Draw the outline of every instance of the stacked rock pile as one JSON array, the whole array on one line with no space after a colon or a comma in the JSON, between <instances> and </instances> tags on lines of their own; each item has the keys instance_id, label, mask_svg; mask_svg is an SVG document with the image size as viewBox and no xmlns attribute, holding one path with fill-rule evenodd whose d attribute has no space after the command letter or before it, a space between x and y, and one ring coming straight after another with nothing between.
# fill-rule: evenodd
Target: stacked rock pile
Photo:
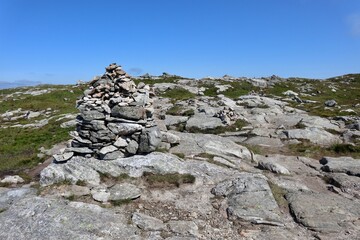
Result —
<instances>
[{"instance_id":1,"label":"stacked rock pile","mask_svg":"<svg viewBox=\"0 0 360 240\"><path fill-rule=\"evenodd\" d=\"M127 73L119 66L114 63L106 67L106 72L103 76L94 78L90 83L89 89L85 90L83 98L77 101L77 107L80 112L77 118L78 122L76 132L71 133L72 138L71 146L65 149L64 153L53 157L57 162L68 161L73 155L79 155L89 157L95 157L102 160L108 160L138 154L148 153L154 151L161 142L161 134L152 116L154 110L152 106L154 96L151 92L149 86L143 83L135 84Z\"/></svg>"},{"instance_id":2,"label":"stacked rock pile","mask_svg":"<svg viewBox=\"0 0 360 240\"><path fill-rule=\"evenodd\" d=\"M223 124L230 125L234 123L238 118L239 116L235 111L233 108L229 107L224 107L223 109L217 112L214 116L220 118L223 123Z\"/></svg>"}]
</instances>

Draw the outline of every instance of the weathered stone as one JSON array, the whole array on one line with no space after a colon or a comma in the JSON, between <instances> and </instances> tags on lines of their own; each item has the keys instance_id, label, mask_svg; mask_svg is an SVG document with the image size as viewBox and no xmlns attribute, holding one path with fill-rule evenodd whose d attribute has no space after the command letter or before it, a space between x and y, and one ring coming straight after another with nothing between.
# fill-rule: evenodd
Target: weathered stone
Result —
<instances>
[{"instance_id":1,"label":"weathered stone","mask_svg":"<svg viewBox=\"0 0 360 240\"><path fill-rule=\"evenodd\" d=\"M126 140L120 137L112 144L115 146L119 148L122 148L127 146L128 144Z\"/></svg>"},{"instance_id":2,"label":"weathered stone","mask_svg":"<svg viewBox=\"0 0 360 240\"><path fill-rule=\"evenodd\" d=\"M65 152L62 154L57 154L53 155L55 161L58 162L64 162L70 160L71 158L74 154L74 152L70 151L72 152Z\"/></svg>"},{"instance_id":3,"label":"weathered stone","mask_svg":"<svg viewBox=\"0 0 360 240\"><path fill-rule=\"evenodd\" d=\"M141 229L148 231L161 231L166 229L164 222L156 218L140 213L136 212L132 214L132 221L135 225Z\"/></svg>"},{"instance_id":4,"label":"weathered stone","mask_svg":"<svg viewBox=\"0 0 360 240\"><path fill-rule=\"evenodd\" d=\"M141 153L148 153L154 151L161 142L161 134L160 130L156 127L151 127L153 128L148 128L142 131L139 142L139 150L137 150Z\"/></svg>"},{"instance_id":5,"label":"weathered stone","mask_svg":"<svg viewBox=\"0 0 360 240\"><path fill-rule=\"evenodd\" d=\"M24 179L17 175L14 175L10 176L5 176L0 182L1 183L8 183L12 184L23 183L24 181Z\"/></svg>"},{"instance_id":6,"label":"weathered stone","mask_svg":"<svg viewBox=\"0 0 360 240\"><path fill-rule=\"evenodd\" d=\"M68 152L72 152L80 154L92 154L93 152L94 151L86 147L70 147L72 148L67 148L65 149L65 153Z\"/></svg>"},{"instance_id":7,"label":"weathered stone","mask_svg":"<svg viewBox=\"0 0 360 240\"><path fill-rule=\"evenodd\" d=\"M145 119L146 115L145 110L143 107L137 106L122 106L124 107L118 106L116 106L112 108L111 115L112 117L116 117L128 119L133 120L138 120Z\"/></svg>"},{"instance_id":8,"label":"weathered stone","mask_svg":"<svg viewBox=\"0 0 360 240\"><path fill-rule=\"evenodd\" d=\"M124 200L134 199L139 198L141 194L141 190L136 186L132 184L126 183L120 183L122 184L117 184L112 187L109 189L110 195L109 200L113 201Z\"/></svg>"},{"instance_id":9,"label":"weathered stone","mask_svg":"<svg viewBox=\"0 0 360 240\"><path fill-rule=\"evenodd\" d=\"M360 177L360 159L354 159L350 157L340 157L336 158L332 157L325 157L320 160L320 164L325 165L321 168L323 171L330 172L341 173L345 173L349 175L352 175Z\"/></svg>"},{"instance_id":10,"label":"weathered stone","mask_svg":"<svg viewBox=\"0 0 360 240\"><path fill-rule=\"evenodd\" d=\"M127 148L125 148L128 153L134 155L132 154L136 154L138 150L139 146L140 145L136 142L138 141L131 140L126 147Z\"/></svg>"},{"instance_id":11,"label":"weathered stone","mask_svg":"<svg viewBox=\"0 0 360 240\"><path fill-rule=\"evenodd\" d=\"M225 196L227 199L228 207L227 211L229 219L248 221L257 224L266 224L278 226L283 226L280 216L280 212L277 204L275 200L265 177L261 175L243 173L237 178L232 180L228 180L218 184L215 188L212 189L212 193L217 196Z\"/></svg>"},{"instance_id":12,"label":"weathered stone","mask_svg":"<svg viewBox=\"0 0 360 240\"><path fill-rule=\"evenodd\" d=\"M113 211L93 204L78 202L70 202L53 198L33 197L27 197L15 203L6 211L0 214L0 239L15 239L19 240L38 239L57 239L61 240L76 239L89 239L93 240L98 239L136 239L137 229L132 226L127 224L126 218L122 215L113 213Z\"/></svg>"},{"instance_id":13,"label":"weathered stone","mask_svg":"<svg viewBox=\"0 0 360 240\"><path fill-rule=\"evenodd\" d=\"M330 107L335 107L337 104L338 103L334 100L327 100L326 102L325 100L325 104L324 102L325 106Z\"/></svg>"},{"instance_id":14,"label":"weathered stone","mask_svg":"<svg viewBox=\"0 0 360 240\"><path fill-rule=\"evenodd\" d=\"M341 143L341 141L339 137L319 128L311 127L312 128L298 129L292 129L283 131L283 132L288 139L304 139L308 140L313 143L318 144L325 145L329 145L337 143Z\"/></svg>"},{"instance_id":15,"label":"weathered stone","mask_svg":"<svg viewBox=\"0 0 360 240\"><path fill-rule=\"evenodd\" d=\"M342 197L333 193L323 193L303 192L287 193L286 198L289 202L290 209L296 220L305 226L313 230L326 233L340 233L341 231L345 232L354 229L358 232L359 228L355 225L360 216L360 205L353 201Z\"/></svg>"},{"instance_id":16,"label":"weathered stone","mask_svg":"<svg viewBox=\"0 0 360 240\"><path fill-rule=\"evenodd\" d=\"M180 142L180 138L176 135L172 133L168 132L161 131L163 132L161 132L162 140L162 141L167 143L174 144L178 144Z\"/></svg>"},{"instance_id":17,"label":"weathered stone","mask_svg":"<svg viewBox=\"0 0 360 240\"><path fill-rule=\"evenodd\" d=\"M190 130L195 129L203 130L210 129L215 129L216 127L220 127L224 126L224 125L220 119L216 117L211 117L207 116L204 114L196 114L189 119L186 124L186 129L190 131Z\"/></svg>"},{"instance_id":18,"label":"weathered stone","mask_svg":"<svg viewBox=\"0 0 360 240\"><path fill-rule=\"evenodd\" d=\"M118 148L112 145L108 145L110 146L103 147L99 152L100 158L103 159L103 157L107 154L115 151L119 149Z\"/></svg>"},{"instance_id":19,"label":"weathered stone","mask_svg":"<svg viewBox=\"0 0 360 240\"><path fill-rule=\"evenodd\" d=\"M99 188L101 189L95 189L91 190L92 197L95 201L102 202L108 202L108 201L110 197L110 192L109 192L105 189Z\"/></svg>"},{"instance_id":20,"label":"weathered stone","mask_svg":"<svg viewBox=\"0 0 360 240\"><path fill-rule=\"evenodd\" d=\"M258 163L258 167L262 169L270 170L272 172L282 174L288 175L290 174L289 170L277 163L275 163L267 161L261 161Z\"/></svg>"},{"instance_id":21,"label":"weathered stone","mask_svg":"<svg viewBox=\"0 0 360 240\"><path fill-rule=\"evenodd\" d=\"M130 135L134 133L142 130L143 128L142 126L138 124L128 123L110 123L109 122L108 127L114 134L119 135Z\"/></svg>"},{"instance_id":22,"label":"weathered stone","mask_svg":"<svg viewBox=\"0 0 360 240\"><path fill-rule=\"evenodd\" d=\"M98 120L99 119L105 119L105 115L102 113L98 111L92 110L88 111L83 111L81 114L82 118L86 121Z\"/></svg>"},{"instance_id":23,"label":"weathered stone","mask_svg":"<svg viewBox=\"0 0 360 240\"><path fill-rule=\"evenodd\" d=\"M114 151L109 153L108 153L104 155L101 159L102 160L112 160L124 157L126 155L121 151Z\"/></svg>"}]
</instances>

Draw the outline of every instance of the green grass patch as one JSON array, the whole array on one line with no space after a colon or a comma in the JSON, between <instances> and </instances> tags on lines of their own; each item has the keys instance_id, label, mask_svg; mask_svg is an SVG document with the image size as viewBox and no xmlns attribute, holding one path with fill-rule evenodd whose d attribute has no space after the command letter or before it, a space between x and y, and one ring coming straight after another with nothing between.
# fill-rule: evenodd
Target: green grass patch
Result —
<instances>
[{"instance_id":1,"label":"green grass patch","mask_svg":"<svg viewBox=\"0 0 360 240\"><path fill-rule=\"evenodd\" d=\"M77 180L77 183L76 181L75 185L82 186L86 186L87 185L86 181L82 180Z\"/></svg>"},{"instance_id":2,"label":"green grass patch","mask_svg":"<svg viewBox=\"0 0 360 240\"><path fill-rule=\"evenodd\" d=\"M143 177L144 179L150 186L155 187L159 187L174 186L178 187L183 184L190 184L195 182L195 178L193 175L189 174L170 173L168 174L156 174L148 172L144 172Z\"/></svg>"},{"instance_id":3,"label":"green grass patch","mask_svg":"<svg viewBox=\"0 0 360 240\"><path fill-rule=\"evenodd\" d=\"M288 203L285 197L286 193L287 193L286 190L275 184L269 181L268 182L269 186L271 190L275 200L277 203L280 209L287 209L288 207Z\"/></svg>"},{"instance_id":4,"label":"green grass patch","mask_svg":"<svg viewBox=\"0 0 360 240\"><path fill-rule=\"evenodd\" d=\"M229 82L228 85L229 83L232 87L221 93L227 97L234 99L235 99L243 95L247 95L248 94L252 91L258 91L259 89L259 88L254 86L250 83L245 81L236 81L234 82Z\"/></svg>"},{"instance_id":5,"label":"green grass patch","mask_svg":"<svg viewBox=\"0 0 360 240\"><path fill-rule=\"evenodd\" d=\"M181 116L193 116L195 113L194 109L187 109L183 107L178 105L174 105L174 106L167 110L166 114L170 115Z\"/></svg>"},{"instance_id":6,"label":"green grass patch","mask_svg":"<svg viewBox=\"0 0 360 240\"><path fill-rule=\"evenodd\" d=\"M0 128L0 172L12 170L19 170L37 165L42 160L37 157L39 147L49 148L56 144L70 139L69 132L73 128L66 128L64 129L59 126L61 122L55 122L54 120L50 120L48 124L43 127L38 129L26 128Z\"/></svg>"},{"instance_id":7,"label":"green grass patch","mask_svg":"<svg viewBox=\"0 0 360 240\"><path fill-rule=\"evenodd\" d=\"M129 179L131 179L133 178L128 175L129 174L123 173L118 176L112 176L111 174L107 173L98 172L98 173L100 176L100 181L103 182L110 182L108 181L115 182L122 182Z\"/></svg>"},{"instance_id":8,"label":"green grass patch","mask_svg":"<svg viewBox=\"0 0 360 240\"><path fill-rule=\"evenodd\" d=\"M356 153L360 153L360 146L356 146L349 144L335 144L328 148L328 150L333 151L338 154Z\"/></svg>"},{"instance_id":9,"label":"green grass patch","mask_svg":"<svg viewBox=\"0 0 360 240\"><path fill-rule=\"evenodd\" d=\"M185 89L180 87L176 87L176 88L169 90L168 90L161 94L162 97L164 97L172 99L173 102L195 98L195 94L192 93Z\"/></svg>"},{"instance_id":10,"label":"green grass patch","mask_svg":"<svg viewBox=\"0 0 360 240\"><path fill-rule=\"evenodd\" d=\"M4 113L8 110L15 110L19 108L26 110L36 111L45 110L48 108L52 108L54 110L58 110L57 114L70 113L78 112L75 107L75 103L77 98L82 95L83 91L85 88L84 86L74 87L76 88L62 86L62 89L56 89L48 93L42 94L37 96L27 95L21 95L22 99L17 100L11 99L6 100L0 103L0 113Z\"/></svg>"},{"instance_id":11,"label":"green grass patch","mask_svg":"<svg viewBox=\"0 0 360 240\"><path fill-rule=\"evenodd\" d=\"M114 206L122 206L122 205L131 203L132 199L123 199L119 200L111 200L110 203Z\"/></svg>"},{"instance_id":12,"label":"green grass patch","mask_svg":"<svg viewBox=\"0 0 360 240\"><path fill-rule=\"evenodd\" d=\"M180 158L183 159L185 158L185 154L183 153L173 153L171 154L175 155Z\"/></svg>"},{"instance_id":13,"label":"green grass patch","mask_svg":"<svg viewBox=\"0 0 360 240\"><path fill-rule=\"evenodd\" d=\"M303 142L299 144L292 144L288 146L289 151L290 149L290 154L296 154L302 156L311 157L309 158L319 159L325 156L339 157L346 156L350 156L354 158L360 158L360 146L356 145L354 146L350 144L334 144L328 147L324 147L319 145L314 144L308 141L303 141Z\"/></svg>"}]
</instances>

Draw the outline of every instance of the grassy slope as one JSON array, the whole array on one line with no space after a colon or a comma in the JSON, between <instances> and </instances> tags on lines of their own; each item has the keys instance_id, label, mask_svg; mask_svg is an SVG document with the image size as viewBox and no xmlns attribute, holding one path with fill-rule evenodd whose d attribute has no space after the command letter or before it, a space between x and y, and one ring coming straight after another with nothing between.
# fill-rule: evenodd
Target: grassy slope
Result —
<instances>
[{"instance_id":1,"label":"grassy slope","mask_svg":"<svg viewBox=\"0 0 360 240\"><path fill-rule=\"evenodd\" d=\"M56 121L56 117L45 126L39 129L29 128L0 128L0 175L15 169L19 170L34 166L42 160L37 157L39 147L49 148L55 144L70 138L68 132L73 129L64 129L60 128L60 124L68 119ZM49 108L56 111L50 115L55 116L68 113L76 113L75 102L77 97L81 96L83 90L81 87L65 86L51 86L50 88L55 89L51 92L37 96L25 95L21 95L5 100L0 103L0 114L20 108L24 110L40 111ZM29 89L42 89L49 88L49 86L42 86L40 87L0 90L0 95L3 100L6 94ZM35 119L22 119L16 122L22 124L33 123ZM0 120L2 127L11 123ZM38 119L42 119L44 117L40 116ZM11 125L15 124L12 121Z\"/></svg>"}]
</instances>

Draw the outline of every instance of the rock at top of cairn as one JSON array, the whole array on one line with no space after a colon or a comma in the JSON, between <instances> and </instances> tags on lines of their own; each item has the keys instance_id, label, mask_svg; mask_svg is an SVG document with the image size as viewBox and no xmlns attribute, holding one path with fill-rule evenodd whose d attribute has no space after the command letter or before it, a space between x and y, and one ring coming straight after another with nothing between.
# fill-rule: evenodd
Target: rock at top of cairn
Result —
<instances>
[{"instance_id":1,"label":"rock at top of cairn","mask_svg":"<svg viewBox=\"0 0 360 240\"><path fill-rule=\"evenodd\" d=\"M73 151L75 157L77 155L89 157L95 157L102 160L110 160L131 155L147 153L154 151L161 142L161 133L157 127L152 117L153 111L150 87L143 83L137 87L128 74L118 65L113 63L106 67L106 72L100 77L95 77L89 84L89 88L84 91L84 95L81 99L77 101L77 107L80 112L77 118L78 122L76 132L71 133L73 138L69 147L64 152L68 154Z\"/></svg>"}]
</instances>

